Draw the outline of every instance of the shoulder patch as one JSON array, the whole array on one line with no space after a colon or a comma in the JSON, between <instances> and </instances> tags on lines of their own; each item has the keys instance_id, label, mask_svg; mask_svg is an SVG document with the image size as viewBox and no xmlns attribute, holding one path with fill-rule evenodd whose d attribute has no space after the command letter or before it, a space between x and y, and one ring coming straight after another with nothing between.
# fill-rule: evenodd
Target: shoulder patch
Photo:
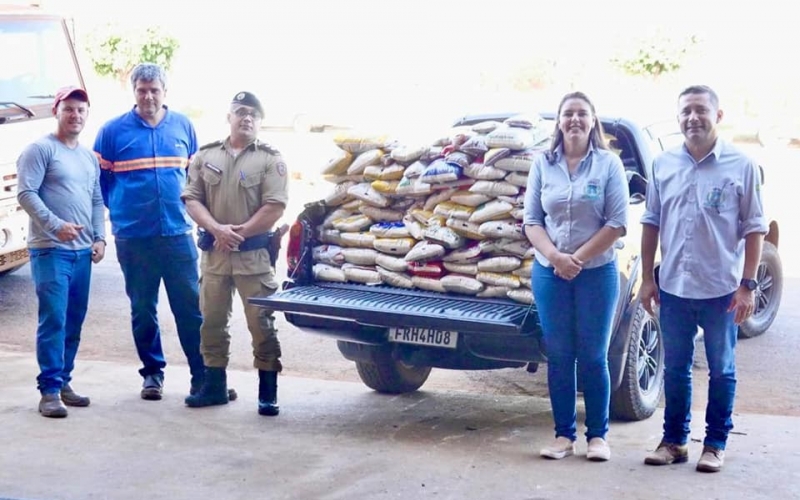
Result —
<instances>
[{"instance_id":1,"label":"shoulder patch","mask_svg":"<svg viewBox=\"0 0 800 500\"><path fill-rule=\"evenodd\" d=\"M258 141L257 148L261 150L265 151L271 154L276 154L274 155L280 154L278 150L269 144L264 142Z\"/></svg>"},{"instance_id":2,"label":"shoulder patch","mask_svg":"<svg viewBox=\"0 0 800 500\"><path fill-rule=\"evenodd\" d=\"M218 147L222 145L224 141L220 140L210 143L206 144L200 147L199 150L203 150L214 147Z\"/></svg>"}]
</instances>

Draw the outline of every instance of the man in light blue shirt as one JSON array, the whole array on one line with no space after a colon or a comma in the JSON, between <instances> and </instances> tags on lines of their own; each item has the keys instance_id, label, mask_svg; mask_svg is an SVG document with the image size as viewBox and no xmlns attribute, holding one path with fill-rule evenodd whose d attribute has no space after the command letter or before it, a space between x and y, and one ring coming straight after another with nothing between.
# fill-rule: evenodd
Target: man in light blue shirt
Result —
<instances>
[{"instance_id":1,"label":"man in light blue shirt","mask_svg":"<svg viewBox=\"0 0 800 500\"><path fill-rule=\"evenodd\" d=\"M704 448L696 470L704 472L716 472L722 469L727 438L733 426L731 418L735 395L735 348L739 324L753 314L755 278L764 236L768 229L762 206L758 167L752 160L718 137L716 127L723 115L716 93L707 86L692 86L681 92L678 102L678 120L686 141L682 146L662 153L654 162L646 197L646 211L641 220L643 225L642 244L643 281L640 294L644 308L653 315L653 303L660 304L660 317L665 353L665 406L663 438L657 449L644 460L648 465L664 465L687 461L692 388L691 373L695 337L699 326L703 328L706 353L710 374ZM653 268L660 236L661 260L657 278Z\"/></svg>"}]
</instances>

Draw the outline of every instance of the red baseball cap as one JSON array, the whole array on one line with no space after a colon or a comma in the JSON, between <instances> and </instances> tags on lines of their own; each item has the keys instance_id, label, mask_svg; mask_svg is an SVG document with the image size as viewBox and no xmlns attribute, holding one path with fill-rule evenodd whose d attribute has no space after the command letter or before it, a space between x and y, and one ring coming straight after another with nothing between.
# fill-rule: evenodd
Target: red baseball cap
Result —
<instances>
[{"instance_id":1,"label":"red baseball cap","mask_svg":"<svg viewBox=\"0 0 800 500\"><path fill-rule=\"evenodd\" d=\"M87 92L82 88L74 86L66 86L68 87L63 87L57 90L53 103L52 110L55 111L60 102L69 98L74 98L85 102L89 105L89 100Z\"/></svg>"}]
</instances>

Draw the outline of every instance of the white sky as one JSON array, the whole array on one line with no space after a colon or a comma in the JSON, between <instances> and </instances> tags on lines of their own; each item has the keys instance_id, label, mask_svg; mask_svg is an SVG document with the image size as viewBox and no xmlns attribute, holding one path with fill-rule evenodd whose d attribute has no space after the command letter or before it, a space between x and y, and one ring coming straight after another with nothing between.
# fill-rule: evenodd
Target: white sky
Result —
<instances>
[{"instance_id":1,"label":"white sky","mask_svg":"<svg viewBox=\"0 0 800 500\"><path fill-rule=\"evenodd\" d=\"M478 85L482 74L501 80L527 61L555 59L569 79L573 83L618 107L628 100L670 101L680 88L690 83L707 83L717 88L723 99L741 106L742 99L780 101L800 84L791 55L798 46L798 36L786 9L775 0L764 0L735 7L711 0L604 0L545 1L493 0L482 3L445 0L228 0L222 2L182 0L42 0L45 7L61 10L76 19L80 43L82 34L110 19L136 25L159 25L181 39L182 45L172 72L171 97L219 105L240 89L251 89L271 100L285 101L290 94L311 101L315 94L330 102L333 95L346 102L358 99L370 103L430 98L444 94L469 95ZM694 32L703 42L686 70L652 89L642 82L631 84L609 70L608 56L657 29L677 36ZM554 89L559 95L571 89Z\"/></svg>"}]
</instances>

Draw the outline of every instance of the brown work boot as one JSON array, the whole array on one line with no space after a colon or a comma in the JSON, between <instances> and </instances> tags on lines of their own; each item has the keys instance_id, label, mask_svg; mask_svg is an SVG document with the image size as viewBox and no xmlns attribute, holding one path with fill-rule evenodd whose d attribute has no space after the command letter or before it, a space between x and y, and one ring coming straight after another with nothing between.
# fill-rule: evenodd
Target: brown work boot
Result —
<instances>
[{"instance_id":1,"label":"brown work boot","mask_svg":"<svg viewBox=\"0 0 800 500\"><path fill-rule=\"evenodd\" d=\"M685 463L688 459L688 446L669 443L662 441L658 446L656 450L645 458L644 463L650 465L669 465L675 463Z\"/></svg>"},{"instance_id":2,"label":"brown work boot","mask_svg":"<svg viewBox=\"0 0 800 500\"><path fill-rule=\"evenodd\" d=\"M50 418L62 418L67 417L68 413L67 409L61 400L59 393L49 393L42 395L39 405L38 410L42 416Z\"/></svg>"},{"instance_id":3,"label":"brown work boot","mask_svg":"<svg viewBox=\"0 0 800 500\"><path fill-rule=\"evenodd\" d=\"M151 374L144 377L143 387L141 391L141 398L145 400L150 400L157 401L162 399L163 389L163 375L159 374Z\"/></svg>"},{"instance_id":4,"label":"brown work boot","mask_svg":"<svg viewBox=\"0 0 800 500\"><path fill-rule=\"evenodd\" d=\"M588 443L586 456L589 461L606 461L610 460L611 454L610 448L605 439L598 437L593 437Z\"/></svg>"},{"instance_id":5,"label":"brown work boot","mask_svg":"<svg viewBox=\"0 0 800 500\"><path fill-rule=\"evenodd\" d=\"M86 407L90 405L90 398L85 396L81 396L74 391L69 384L65 384L62 388L60 394L62 402L67 406L80 407Z\"/></svg>"},{"instance_id":6,"label":"brown work boot","mask_svg":"<svg viewBox=\"0 0 800 500\"><path fill-rule=\"evenodd\" d=\"M540 456L546 458L557 460L573 455L575 451L575 445L573 441L566 437L561 436L556 438L554 442L540 450Z\"/></svg>"},{"instance_id":7,"label":"brown work boot","mask_svg":"<svg viewBox=\"0 0 800 500\"><path fill-rule=\"evenodd\" d=\"M704 446L702 454L696 466L696 470L702 472L719 472L722 468L724 464L724 450L719 449L709 446Z\"/></svg>"}]
</instances>

